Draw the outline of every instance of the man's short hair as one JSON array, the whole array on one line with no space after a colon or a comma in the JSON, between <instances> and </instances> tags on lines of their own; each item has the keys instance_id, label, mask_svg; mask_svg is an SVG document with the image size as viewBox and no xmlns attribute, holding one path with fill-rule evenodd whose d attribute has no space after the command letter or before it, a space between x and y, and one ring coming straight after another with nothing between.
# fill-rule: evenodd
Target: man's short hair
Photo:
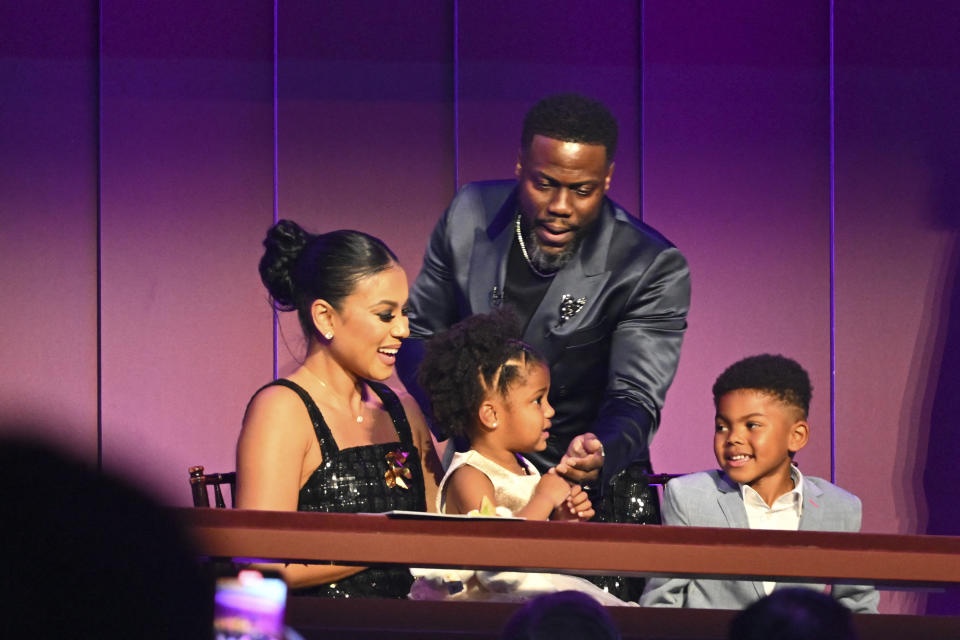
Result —
<instances>
[{"instance_id":1,"label":"man's short hair","mask_svg":"<svg viewBox=\"0 0 960 640\"><path fill-rule=\"evenodd\" d=\"M773 396L785 403L796 407L802 410L804 418L807 416L812 395L812 387L807 372L795 361L781 355L762 354L745 358L728 367L717 379L712 388L715 407L719 405L720 398L729 392L741 389L756 390Z\"/></svg>"},{"instance_id":2,"label":"man's short hair","mask_svg":"<svg viewBox=\"0 0 960 640\"><path fill-rule=\"evenodd\" d=\"M612 161L617 146L618 128L616 120L604 104L598 101L577 93L564 93L545 97L536 103L527 113L524 119L521 140L521 149L525 151L529 149L535 134L566 142L603 145L606 150L607 164Z\"/></svg>"}]
</instances>

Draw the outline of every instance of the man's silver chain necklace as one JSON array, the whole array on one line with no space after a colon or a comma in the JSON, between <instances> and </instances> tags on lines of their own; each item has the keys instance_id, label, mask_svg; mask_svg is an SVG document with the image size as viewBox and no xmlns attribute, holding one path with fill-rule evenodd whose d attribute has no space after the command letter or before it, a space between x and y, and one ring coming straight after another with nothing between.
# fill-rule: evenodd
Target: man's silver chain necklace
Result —
<instances>
[{"instance_id":1,"label":"man's silver chain necklace","mask_svg":"<svg viewBox=\"0 0 960 640\"><path fill-rule=\"evenodd\" d=\"M545 273L538 270L533 264L529 256L524 240L521 229L521 218L519 212L515 219L515 224L516 234L522 254L531 270L538 276L542 278L552 278L557 272Z\"/></svg>"}]
</instances>

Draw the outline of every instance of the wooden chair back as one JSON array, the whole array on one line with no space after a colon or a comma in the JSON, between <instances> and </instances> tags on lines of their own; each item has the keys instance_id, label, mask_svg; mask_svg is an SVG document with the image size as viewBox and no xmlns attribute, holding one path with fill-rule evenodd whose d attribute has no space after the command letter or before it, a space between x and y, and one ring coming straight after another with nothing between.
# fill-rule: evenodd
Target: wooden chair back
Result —
<instances>
[{"instance_id":1,"label":"wooden chair back","mask_svg":"<svg viewBox=\"0 0 960 640\"><path fill-rule=\"evenodd\" d=\"M207 486L213 487L216 508L226 508L221 486L225 484L230 485L231 507L235 507L236 472L204 474L204 466L193 466L188 469L194 507L210 507L209 496Z\"/></svg>"}]
</instances>

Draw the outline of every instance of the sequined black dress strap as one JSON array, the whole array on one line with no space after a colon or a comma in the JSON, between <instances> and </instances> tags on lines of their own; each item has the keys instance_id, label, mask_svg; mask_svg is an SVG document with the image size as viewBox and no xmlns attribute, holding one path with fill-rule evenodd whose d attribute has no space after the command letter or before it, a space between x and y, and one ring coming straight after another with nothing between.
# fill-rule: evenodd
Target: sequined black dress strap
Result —
<instances>
[{"instance_id":1,"label":"sequined black dress strap","mask_svg":"<svg viewBox=\"0 0 960 640\"><path fill-rule=\"evenodd\" d=\"M399 398L393 390L385 384L373 381L367 381L367 383L379 397L385 408L390 416L398 436L401 443L407 446L413 446L412 432L406 414L405 410Z\"/></svg>"},{"instance_id":2,"label":"sequined black dress strap","mask_svg":"<svg viewBox=\"0 0 960 640\"><path fill-rule=\"evenodd\" d=\"M333 455L339 452L339 448L333 436L318 407L308 392L296 383L286 379L278 379L262 387L277 386L283 386L292 390L300 397L306 408L315 432L324 459L329 459Z\"/></svg>"}]
</instances>

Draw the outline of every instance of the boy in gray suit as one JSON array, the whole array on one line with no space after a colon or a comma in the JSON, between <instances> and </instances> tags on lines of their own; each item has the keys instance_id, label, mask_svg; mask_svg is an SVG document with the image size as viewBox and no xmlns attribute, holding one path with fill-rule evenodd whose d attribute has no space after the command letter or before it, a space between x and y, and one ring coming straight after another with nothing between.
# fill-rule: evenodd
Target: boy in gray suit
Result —
<instances>
[{"instance_id":1,"label":"boy in gray suit","mask_svg":"<svg viewBox=\"0 0 960 640\"><path fill-rule=\"evenodd\" d=\"M809 433L807 418L812 390L807 372L793 360L777 355L759 355L738 361L720 375L713 386L716 420L714 451L721 470L696 473L672 479L665 487L662 515L664 525L790 530L856 532L861 525L861 502L856 496L822 479L803 476L791 460L808 441ZM639 602L643 606L740 609L769 594L779 585L775 582L656 578L650 580ZM872 586L832 585L831 596L855 612L876 612L879 596ZM821 591L825 585L804 585Z\"/></svg>"}]
</instances>

